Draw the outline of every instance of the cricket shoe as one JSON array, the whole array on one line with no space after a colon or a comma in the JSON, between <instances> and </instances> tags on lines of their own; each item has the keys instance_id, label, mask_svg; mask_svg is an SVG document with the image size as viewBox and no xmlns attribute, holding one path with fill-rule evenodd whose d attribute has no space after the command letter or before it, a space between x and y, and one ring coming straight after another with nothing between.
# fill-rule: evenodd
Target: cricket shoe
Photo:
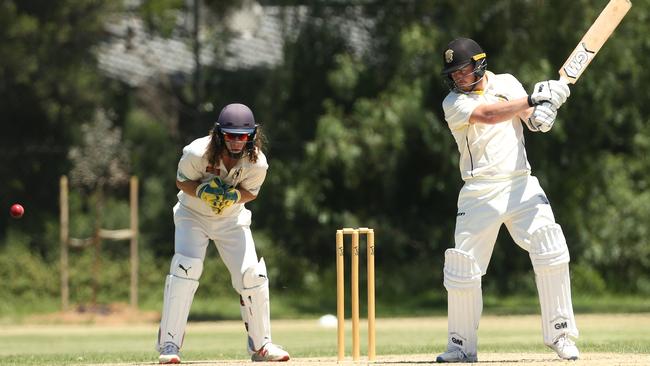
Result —
<instances>
[{"instance_id":1,"label":"cricket shoe","mask_svg":"<svg viewBox=\"0 0 650 366\"><path fill-rule=\"evenodd\" d=\"M478 361L477 355L468 355L460 349L453 349L445 352L436 357L436 363L473 363Z\"/></svg>"},{"instance_id":2,"label":"cricket shoe","mask_svg":"<svg viewBox=\"0 0 650 366\"><path fill-rule=\"evenodd\" d=\"M159 364L177 364L181 363L179 347L173 343L167 341L162 347L159 358Z\"/></svg>"},{"instance_id":3,"label":"cricket shoe","mask_svg":"<svg viewBox=\"0 0 650 366\"><path fill-rule=\"evenodd\" d=\"M562 334L555 340L553 344L548 346L552 349L557 353L560 358L567 360L578 360L580 355L577 347L574 341L569 338L567 334Z\"/></svg>"},{"instance_id":4,"label":"cricket shoe","mask_svg":"<svg viewBox=\"0 0 650 366\"><path fill-rule=\"evenodd\" d=\"M272 343L266 343L260 350L256 352L251 356L251 360L255 362L281 362L288 361L290 358L289 354L279 346Z\"/></svg>"}]
</instances>

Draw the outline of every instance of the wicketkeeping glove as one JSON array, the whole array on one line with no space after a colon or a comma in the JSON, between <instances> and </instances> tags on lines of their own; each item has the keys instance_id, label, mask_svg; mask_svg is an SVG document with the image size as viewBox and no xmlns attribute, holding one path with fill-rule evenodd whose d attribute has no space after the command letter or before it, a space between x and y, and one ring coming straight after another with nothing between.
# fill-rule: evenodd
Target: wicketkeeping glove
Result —
<instances>
[{"instance_id":1,"label":"wicketkeeping glove","mask_svg":"<svg viewBox=\"0 0 650 366\"><path fill-rule=\"evenodd\" d=\"M212 208L216 214L220 214L225 208L229 207L238 202L241 198L241 193L236 189L231 187L226 190L223 194L218 197L216 204Z\"/></svg>"},{"instance_id":2,"label":"wicketkeeping glove","mask_svg":"<svg viewBox=\"0 0 650 366\"><path fill-rule=\"evenodd\" d=\"M546 81L542 81L535 84L532 94L528 98L530 106L539 105L545 102L550 102L557 110L565 102L570 94L570 90L567 84L558 80L548 80Z\"/></svg>"},{"instance_id":3,"label":"wicketkeeping glove","mask_svg":"<svg viewBox=\"0 0 650 366\"><path fill-rule=\"evenodd\" d=\"M196 192L196 196L208 204L215 214L220 214L224 208L229 207L241 199L241 195L239 191L225 183L218 176L208 182L200 184L197 188Z\"/></svg>"}]
</instances>

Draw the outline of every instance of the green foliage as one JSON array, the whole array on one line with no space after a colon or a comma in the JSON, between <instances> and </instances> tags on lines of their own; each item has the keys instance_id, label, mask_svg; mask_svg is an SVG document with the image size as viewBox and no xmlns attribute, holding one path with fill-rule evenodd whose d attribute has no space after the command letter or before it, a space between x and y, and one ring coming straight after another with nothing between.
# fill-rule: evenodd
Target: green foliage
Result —
<instances>
[{"instance_id":1,"label":"green foliage","mask_svg":"<svg viewBox=\"0 0 650 366\"><path fill-rule=\"evenodd\" d=\"M334 276L334 231L342 226L368 226L376 229L378 299L384 304L395 304L406 298L412 306L443 307L442 266L444 250L453 245L457 193L461 185L456 145L444 119L440 103L448 92L440 75L441 53L448 41L459 36L473 37L486 49L490 71L514 74L528 90L536 81L551 78L602 8L604 1L517 1L461 2L448 0L374 3L278 2L277 6L303 4L308 21L292 23L283 46L284 63L268 68L225 70L220 57L202 68L201 77L154 83L138 90L105 78L98 69L94 52L106 36L103 23L124 14L119 2L84 0L49 2L4 1L0 5L0 105L5 129L0 140L1 208L20 201L28 210L23 220L0 219L0 261L10 263L10 255L29 267L35 289L55 298L58 263L58 178L74 167L67 151L79 151L92 129L81 127L104 111L121 135L95 131L96 142L115 142L116 151L129 156L131 172L140 178L141 283L143 303L157 309L173 248L174 229L170 211L176 200L175 171L183 145L210 129L221 106L236 100L251 105L267 136L270 169L260 196L250 204L258 253L267 259L273 291L293 300L287 311L312 311L322 304L332 307ZM648 38L650 7L647 2L637 2L579 81L549 134L526 134L527 155L552 204L557 221L562 225L572 256L571 272L576 293L650 294L649 196L650 108L644 91L650 77L644 67L650 48ZM532 298L535 292L529 257L502 230L483 286L489 300L519 293ZM122 184L107 190L99 217L97 197L73 187L70 198L70 230L72 237L90 237L96 227L121 228L128 226L128 193ZM191 19L191 8L179 0L145 1L125 11L142 16L154 36L191 38L177 19ZM128 277L127 246L119 242L102 246L101 301L126 300L128 289L119 279ZM228 38L221 24L243 1L206 1L201 14L211 34L204 39L222 55ZM235 297L225 268L211 248L199 292L208 298ZM92 252L73 252L75 301L88 302ZM111 155L89 151L76 155L82 164ZM31 300L37 297L14 286L3 292ZM368 30L367 36L351 33L350 22ZM209 316L210 304L194 316Z\"/></svg>"},{"instance_id":2,"label":"green foliage","mask_svg":"<svg viewBox=\"0 0 650 366\"><path fill-rule=\"evenodd\" d=\"M0 188L0 207L7 207L11 202L20 201L26 208L27 214L20 226L34 236L29 248L44 253L57 243L44 240L40 234L57 212L58 202L58 177L70 167L66 155L77 134L76 130L82 122L90 119L103 98L102 78L96 66L92 48L104 38L102 16L111 12L114 2L90 0L73 1L67 0L58 2L3 1L0 5L0 17L2 25L0 32L0 108L2 112L3 132L0 136L0 174L3 178L3 184ZM11 223L6 220L0 220L0 238L4 237Z\"/></svg>"},{"instance_id":3,"label":"green foliage","mask_svg":"<svg viewBox=\"0 0 650 366\"><path fill-rule=\"evenodd\" d=\"M140 14L149 28L165 37L170 37L175 29L179 14L181 13L178 11L184 9L185 2L181 0L150 0L142 3L138 8Z\"/></svg>"},{"instance_id":4,"label":"green foliage","mask_svg":"<svg viewBox=\"0 0 650 366\"><path fill-rule=\"evenodd\" d=\"M56 265L50 264L37 254L31 252L26 248L30 238L26 234L10 231L7 239L11 244L0 250L0 278L3 279L0 286L0 313L5 314L21 313L25 311L45 311L42 306L51 304L50 300L56 299L58 292L58 278Z\"/></svg>"},{"instance_id":5,"label":"green foliage","mask_svg":"<svg viewBox=\"0 0 650 366\"><path fill-rule=\"evenodd\" d=\"M607 292L606 283L600 273L587 263L586 259L582 261L585 263L575 263L571 265L571 276L572 290L574 294L581 294L594 296L603 295Z\"/></svg>"},{"instance_id":6,"label":"green foliage","mask_svg":"<svg viewBox=\"0 0 650 366\"><path fill-rule=\"evenodd\" d=\"M91 123L86 123L81 126L81 134L82 140L80 144L71 148L68 156L73 166L70 174L72 183L76 183L90 189L97 189L102 190L107 186L113 186L126 183L129 178L128 172L129 162L129 145L123 141L121 135L121 129L115 128L105 111L99 110Z\"/></svg>"}]
</instances>

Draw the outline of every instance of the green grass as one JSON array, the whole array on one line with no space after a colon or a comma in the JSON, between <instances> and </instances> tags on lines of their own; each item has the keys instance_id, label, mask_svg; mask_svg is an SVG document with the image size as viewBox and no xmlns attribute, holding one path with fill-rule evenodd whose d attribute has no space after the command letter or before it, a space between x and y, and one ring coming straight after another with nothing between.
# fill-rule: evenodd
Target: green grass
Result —
<instances>
[{"instance_id":1,"label":"green grass","mask_svg":"<svg viewBox=\"0 0 650 366\"><path fill-rule=\"evenodd\" d=\"M385 317L436 316L446 316L446 293L438 291L424 292L408 299L391 300L382 297L381 291L377 290L377 313ZM574 294L573 299L574 308L577 313L650 313L650 296L606 294L595 296L584 294ZM312 318L321 314L334 311L336 307L335 298L316 299L311 296L306 296L288 292L276 291L271 293L273 319L291 319ZM195 296L190 317L196 321L233 320L239 319L239 301L235 291L229 294L217 296L200 292ZM0 324L8 324L22 322L34 314L54 313L60 309L60 299L43 298L36 301L26 301L18 299L0 299ZM507 314L538 314L540 310L537 296L524 294L509 296L498 296L487 293L484 297L484 314L502 315ZM159 312L161 310L162 294L141 299L140 310ZM365 302L361 301L361 313L365 312ZM127 298L121 301L129 302Z\"/></svg>"},{"instance_id":2,"label":"green grass","mask_svg":"<svg viewBox=\"0 0 650 366\"><path fill-rule=\"evenodd\" d=\"M113 325L23 325L5 325L0 333L0 354L3 365L54 365L116 363L150 363L156 361L157 354L154 350L157 328L157 324ZM583 353L602 352L629 354L650 354L650 313L633 314L578 314L577 319L581 334L579 345ZM377 322L377 356L388 355L432 354L431 359L446 346L446 317L426 317L422 318L379 318ZM490 316L483 317L479 333L480 355L490 353L546 353L551 352L541 342L540 317L535 315L515 316ZM216 322L191 322L186 335L183 351L184 361L211 360L244 360L248 357L245 351L245 334L240 321L220 321ZM282 345L291 353L293 358L318 357L334 357L336 352L336 329L319 327L316 318L297 320L276 320L272 321L274 341ZM365 322L362 322L362 352L365 353ZM346 339L348 355L350 351L350 330L348 325Z\"/></svg>"}]
</instances>

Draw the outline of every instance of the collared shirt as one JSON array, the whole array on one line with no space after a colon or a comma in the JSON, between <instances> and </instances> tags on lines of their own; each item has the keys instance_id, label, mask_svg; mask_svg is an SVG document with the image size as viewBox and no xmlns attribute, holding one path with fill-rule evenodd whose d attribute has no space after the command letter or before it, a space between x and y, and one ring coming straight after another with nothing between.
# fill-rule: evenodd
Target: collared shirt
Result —
<instances>
[{"instance_id":1,"label":"collared shirt","mask_svg":"<svg viewBox=\"0 0 650 366\"><path fill-rule=\"evenodd\" d=\"M462 180L481 179L494 179L501 180L521 175L530 174L530 165L527 159L522 124L520 118L516 116L509 120L494 124L478 123L470 124L469 120L475 108L481 105L516 99L527 96L526 91L518 80L510 74L496 74L486 71L487 84L484 91L472 92L465 94L453 92L449 93L443 102L443 107L445 118L457 144L460 155L459 164Z\"/></svg>"},{"instance_id":2,"label":"collared shirt","mask_svg":"<svg viewBox=\"0 0 650 366\"><path fill-rule=\"evenodd\" d=\"M245 155L228 171L220 159L218 166L209 164L208 159L205 153L209 145L211 137L207 136L195 140L188 145L184 147L182 156L179 162L176 179L180 181L193 181L208 182L217 175L226 183L233 187L238 186L245 189L254 195L258 194L265 179L268 165L265 155L259 150L257 163L252 163ZM205 202L180 190L177 196L180 203L186 207L202 215L223 218L237 216L243 208L244 204L238 203L224 209L222 213L218 215L214 214L211 209Z\"/></svg>"}]
</instances>

